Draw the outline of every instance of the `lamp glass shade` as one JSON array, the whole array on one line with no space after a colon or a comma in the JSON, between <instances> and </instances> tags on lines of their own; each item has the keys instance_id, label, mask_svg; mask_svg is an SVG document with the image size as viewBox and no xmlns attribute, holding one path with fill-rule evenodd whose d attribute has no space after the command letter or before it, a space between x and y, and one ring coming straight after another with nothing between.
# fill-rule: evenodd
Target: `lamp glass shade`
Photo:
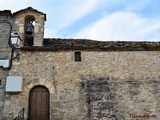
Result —
<instances>
[{"instance_id":1,"label":"lamp glass shade","mask_svg":"<svg viewBox=\"0 0 160 120\"><path fill-rule=\"evenodd\" d=\"M12 46L13 45L19 46L20 42L20 40L18 36L12 36L11 39Z\"/></svg>"}]
</instances>

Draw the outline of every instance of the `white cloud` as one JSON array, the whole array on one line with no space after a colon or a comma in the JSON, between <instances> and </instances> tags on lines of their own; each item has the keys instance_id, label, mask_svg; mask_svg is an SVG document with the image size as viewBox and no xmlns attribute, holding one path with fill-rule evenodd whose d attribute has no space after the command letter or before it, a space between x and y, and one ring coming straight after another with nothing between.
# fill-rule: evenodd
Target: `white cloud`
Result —
<instances>
[{"instance_id":1,"label":"white cloud","mask_svg":"<svg viewBox=\"0 0 160 120\"><path fill-rule=\"evenodd\" d=\"M138 1L137 1L133 3L127 5L126 10L127 11L136 11L141 10L145 8L147 8L145 7L151 4L153 0L140 0Z\"/></svg>"},{"instance_id":2,"label":"white cloud","mask_svg":"<svg viewBox=\"0 0 160 120\"><path fill-rule=\"evenodd\" d=\"M64 8L65 12L65 13L62 14L62 19L61 17L62 21L60 22L64 23L62 25L63 27L67 26L83 16L87 15L88 13L95 9L96 9L97 6L99 2L96 0L80 0L82 1L73 0L71 1L73 2L69 2L66 4L66 8Z\"/></svg>"},{"instance_id":3,"label":"white cloud","mask_svg":"<svg viewBox=\"0 0 160 120\"><path fill-rule=\"evenodd\" d=\"M58 2L54 9L49 8L49 7L53 7L51 6L48 7L49 10L47 13L47 17L48 15L49 17L46 22L46 28L55 30L54 31L54 36L53 34L49 37L57 37L59 34L59 38L63 33L61 32L65 30L62 30L68 27L75 22L81 18L89 14L89 13L94 11L99 8L103 4L105 0L73 0L67 1L69 0L63 0ZM46 33L45 36L47 36L47 32L44 33Z\"/></svg>"},{"instance_id":4,"label":"white cloud","mask_svg":"<svg viewBox=\"0 0 160 120\"><path fill-rule=\"evenodd\" d=\"M95 10L99 7L99 5L103 3L104 0L78 0L80 1L76 0L72 0L68 1L69 0L63 0L63 2L60 2L58 6L56 6L56 9L52 9L54 10L48 12L49 17L50 16L53 16L49 21L53 20L52 21L52 26L58 31L64 28L69 26L69 25L73 23L77 20L86 15Z\"/></svg>"},{"instance_id":5,"label":"white cloud","mask_svg":"<svg viewBox=\"0 0 160 120\"><path fill-rule=\"evenodd\" d=\"M48 36L56 36L55 31L51 29L46 28L44 32L44 38L48 38Z\"/></svg>"},{"instance_id":6,"label":"white cloud","mask_svg":"<svg viewBox=\"0 0 160 120\"><path fill-rule=\"evenodd\" d=\"M24 8L27 3L27 1L23 1L23 2L19 0L0 0L0 9L2 10L6 10L7 9L13 11L11 12L16 12L17 10L24 9Z\"/></svg>"},{"instance_id":7,"label":"white cloud","mask_svg":"<svg viewBox=\"0 0 160 120\"><path fill-rule=\"evenodd\" d=\"M158 30L160 29L160 24L159 20L152 21L148 19L145 19L141 18L135 14L127 12L118 12L110 15L106 15L98 21L92 25L91 25L86 28L85 28L78 33L73 36L75 37L82 38L86 38L98 40L150 40L157 39L154 35L153 33Z\"/></svg>"}]
</instances>

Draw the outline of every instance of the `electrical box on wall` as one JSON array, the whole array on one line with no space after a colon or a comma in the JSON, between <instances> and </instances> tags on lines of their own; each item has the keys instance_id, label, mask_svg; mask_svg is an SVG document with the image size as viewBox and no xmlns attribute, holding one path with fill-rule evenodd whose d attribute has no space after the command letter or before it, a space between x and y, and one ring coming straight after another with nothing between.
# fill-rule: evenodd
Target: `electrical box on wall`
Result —
<instances>
[{"instance_id":1,"label":"electrical box on wall","mask_svg":"<svg viewBox=\"0 0 160 120\"><path fill-rule=\"evenodd\" d=\"M0 60L0 66L2 66L4 68L8 68L10 64L10 60L8 59L6 60Z\"/></svg>"},{"instance_id":2,"label":"electrical box on wall","mask_svg":"<svg viewBox=\"0 0 160 120\"><path fill-rule=\"evenodd\" d=\"M22 76L7 76L6 84L6 88L5 91L8 92L21 92L22 90L23 79Z\"/></svg>"}]
</instances>

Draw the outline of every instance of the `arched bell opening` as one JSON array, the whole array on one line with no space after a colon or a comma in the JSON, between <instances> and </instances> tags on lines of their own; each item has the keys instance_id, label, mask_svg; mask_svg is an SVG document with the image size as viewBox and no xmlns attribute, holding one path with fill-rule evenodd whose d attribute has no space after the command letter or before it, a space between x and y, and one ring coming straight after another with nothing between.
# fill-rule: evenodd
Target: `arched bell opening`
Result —
<instances>
[{"instance_id":1,"label":"arched bell opening","mask_svg":"<svg viewBox=\"0 0 160 120\"><path fill-rule=\"evenodd\" d=\"M25 35L24 46L33 46L34 42L34 31L35 17L33 16L29 16L31 15L25 17L25 22L24 26L25 30L24 28L25 32L24 30Z\"/></svg>"}]
</instances>

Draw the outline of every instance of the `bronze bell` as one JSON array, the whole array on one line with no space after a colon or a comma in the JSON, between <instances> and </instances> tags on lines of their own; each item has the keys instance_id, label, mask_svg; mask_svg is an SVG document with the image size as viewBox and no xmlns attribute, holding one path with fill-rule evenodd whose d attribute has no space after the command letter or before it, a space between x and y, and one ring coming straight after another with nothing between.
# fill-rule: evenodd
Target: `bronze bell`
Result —
<instances>
[{"instance_id":1,"label":"bronze bell","mask_svg":"<svg viewBox=\"0 0 160 120\"><path fill-rule=\"evenodd\" d=\"M33 20L31 19L27 20L26 19L25 29L25 33L28 34L32 34L34 29L33 22Z\"/></svg>"},{"instance_id":2,"label":"bronze bell","mask_svg":"<svg viewBox=\"0 0 160 120\"><path fill-rule=\"evenodd\" d=\"M33 46L34 42L33 43L34 39L33 34L34 34L34 30L33 21L35 21L31 19L27 19L25 23L25 40L24 45L27 46Z\"/></svg>"}]
</instances>

